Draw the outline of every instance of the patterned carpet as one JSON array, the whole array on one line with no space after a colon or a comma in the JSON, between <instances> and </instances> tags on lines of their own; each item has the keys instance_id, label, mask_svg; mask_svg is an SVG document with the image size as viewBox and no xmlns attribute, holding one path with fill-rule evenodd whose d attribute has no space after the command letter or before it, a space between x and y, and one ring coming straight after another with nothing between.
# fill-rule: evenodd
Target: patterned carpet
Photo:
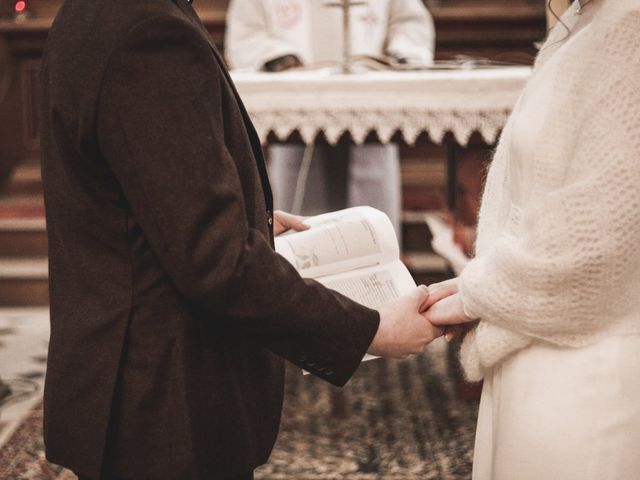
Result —
<instances>
[{"instance_id":1,"label":"patterned carpet","mask_svg":"<svg viewBox=\"0 0 640 480\"><path fill-rule=\"evenodd\" d=\"M362 480L386 479L391 480L459 480L470 479L473 440L477 403L457 400L448 370L448 360L444 342L438 341L423 355L404 361L377 360L364 364L345 389L339 390L311 376L301 376L299 370L289 369L287 383L287 393L281 433L269 463L258 470L255 477L259 480L322 480L329 479ZM49 464L44 459L41 432L41 411L37 407L27 417L0 451L0 478L4 480L66 480L75 478L71 473Z\"/></svg>"},{"instance_id":2,"label":"patterned carpet","mask_svg":"<svg viewBox=\"0 0 640 480\"><path fill-rule=\"evenodd\" d=\"M258 471L256 477L265 480L291 479L400 480L454 480L470 478L477 403L457 400L447 369L446 354L443 343L432 346L428 353L406 361L377 360L363 365L358 373L344 390L340 391L314 378L290 375L282 431L270 462Z\"/></svg>"}]
</instances>

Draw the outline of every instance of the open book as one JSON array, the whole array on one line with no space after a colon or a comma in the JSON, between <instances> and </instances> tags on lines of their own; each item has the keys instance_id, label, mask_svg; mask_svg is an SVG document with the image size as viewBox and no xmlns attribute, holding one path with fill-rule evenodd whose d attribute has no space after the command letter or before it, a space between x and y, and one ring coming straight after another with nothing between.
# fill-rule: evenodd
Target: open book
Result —
<instances>
[{"instance_id":1,"label":"open book","mask_svg":"<svg viewBox=\"0 0 640 480\"><path fill-rule=\"evenodd\" d=\"M401 261L398 243L393 226L385 213L370 207L355 207L339 211L327 213L306 219L304 223L311 227L308 231L287 233L275 239L276 251L288 260L303 277L311 278L365 306L376 309L388 301L410 292L416 285L408 270Z\"/></svg>"}]
</instances>

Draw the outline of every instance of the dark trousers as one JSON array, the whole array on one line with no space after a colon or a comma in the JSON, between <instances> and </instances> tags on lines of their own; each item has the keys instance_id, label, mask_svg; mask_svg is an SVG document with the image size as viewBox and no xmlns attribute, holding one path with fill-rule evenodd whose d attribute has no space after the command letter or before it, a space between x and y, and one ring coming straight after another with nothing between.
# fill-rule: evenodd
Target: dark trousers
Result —
<instances>
[{"instance_id":1,"label":"dark trousers","mask_svg":"<svg viewBox=\"0 0 640 480\"><path fill-rule=\"evenodd\" d=\"M228 480L254 480L254 473L252 472L247 474L245 474Z\"/></svg>"},{"instance_id":2,"label":"dark trousers","mask_svg":"<svg viewBox=\"0 0 640 480\"><path fill-rule=\"evenodd\" d=\"M254 480L254 473L252 472L250 473L244 474L239 476L227 479L228 480ZM88 477L82 476L78 476L78 480L93 480Z\"/></svg>"}]
</instances>

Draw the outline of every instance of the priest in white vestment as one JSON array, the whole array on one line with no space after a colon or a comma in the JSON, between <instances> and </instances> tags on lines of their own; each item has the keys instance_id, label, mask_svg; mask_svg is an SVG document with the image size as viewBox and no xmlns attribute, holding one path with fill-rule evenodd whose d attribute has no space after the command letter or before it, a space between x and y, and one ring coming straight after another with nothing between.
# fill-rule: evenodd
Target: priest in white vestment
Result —
<instances>
[{"instance_id":1,"label":"priest in white vestment","mask_svg":"<svg viewBox=\"0 0 640 480\"><path fill-rule=\"evenodd\" d=\"M338 147L316 145L313 152L307 152L312 160L307 182L300 183L300 171L305 151L303 145L275 144L269 148L271 174L276 208L290 211L301 206L301 211L294 213L311 214L357 205L370 205L387 213L400 234L401 193L399 156L397 144L369 143L361 146L342 145ZM342 9L327 6L327 0L231 0L228 11L225 54L232 69L281 71L291 67L336 66L342 61L343 35ZM353 56L389 56L402 63L429 64L433 61L435 36L432 18L421 0L370 0L351 7L350 37ZM299 198L301 188L304 192L303 198Z\"/></svg>"}]
</instances>

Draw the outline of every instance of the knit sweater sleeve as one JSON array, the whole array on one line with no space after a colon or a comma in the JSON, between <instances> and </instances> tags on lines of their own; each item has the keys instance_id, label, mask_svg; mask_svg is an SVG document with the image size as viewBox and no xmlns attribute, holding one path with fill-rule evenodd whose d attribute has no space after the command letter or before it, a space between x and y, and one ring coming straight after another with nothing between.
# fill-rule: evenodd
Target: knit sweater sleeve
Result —
<instances>
[{"instance_id":1,"label":"knit sweater sleeve","mask_svg":"<svg viewBox=\"0 0 640 480\"><path fill-rule=\"evenodd\" d=\"M635 6L601 29L602 49L597 53L590 80L582 83L584 100L571 111L561 112L565 121L575 121L572 138L551 138L541 140L564 142L553 150L564 155L562 169L550 158L547 171L556 177L545 186L544 179L531 179L543 185L519 213L519 227L516 234L507 230L495 238L485 252L470 263L461 276L461 290L466 306L482 318L480 327L467 340L463 349L463 362L473 378L480 376L478 365L484 370L535 339L566 346L586 345L602 332L612 329L610 323L640 316L637 297L640 286L637 248L640 243L640 130L640 10Z\"/></svg>"}]
</instances>

